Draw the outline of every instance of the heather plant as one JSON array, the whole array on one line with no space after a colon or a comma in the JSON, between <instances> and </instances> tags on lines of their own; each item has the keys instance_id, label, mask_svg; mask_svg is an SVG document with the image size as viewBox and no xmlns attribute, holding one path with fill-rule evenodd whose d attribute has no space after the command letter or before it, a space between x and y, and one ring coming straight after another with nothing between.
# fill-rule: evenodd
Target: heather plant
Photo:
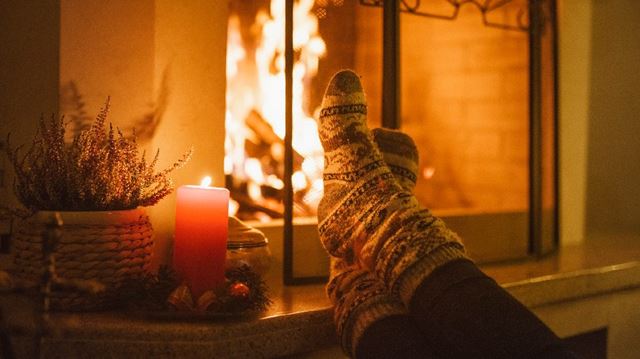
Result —
<instances>
[{"instance_id":1,"label":"heather plant","mask_svg":"<svg viewBox=\"0 0 640 359\"><path fill-rule=\"evenodd\" d=\"M65 143L65 129L64 116L58 119L53 115L48 122L42 117L39 123L39 128L30 147L23 156L19 153L23 145L14 150L7 139L7 153L15 171L14 191L21 203L31 210L92 211L99 210L119 210L153 205L173 191L173 184L169 173L185 164L191 156L191 150L184 154L181 158L166 169L156 172L159 150L149 164L144 153L140 156L135 138L127 138L109 122L108 131L105 126L110 105L108 98L105 104L90 127L80 132L71 143Z\"/></svg>"}]
</instances>

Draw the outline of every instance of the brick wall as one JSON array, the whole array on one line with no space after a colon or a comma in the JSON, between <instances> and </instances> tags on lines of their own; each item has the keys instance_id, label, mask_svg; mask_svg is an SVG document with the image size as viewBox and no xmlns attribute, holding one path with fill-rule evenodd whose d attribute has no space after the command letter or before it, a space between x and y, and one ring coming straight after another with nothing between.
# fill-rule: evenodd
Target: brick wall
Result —
<instances>
[{"instance_id":1,"label":"brick wall","mask_svg":"<svg viewBox=\"0 0 640 359\"><path fill-rule=\"evenodd\" d=\"M435 209L474 209L483 211L524 210L528 203L528 38L525 32L507 31L483 26L479 11L474 6L462 6L458 20L448 21L405 15L401 15L401 69L402 129L414 137L420 148L420 167L423 172L416 193L423 204ZM381 82L380 9L359 9L358 22L365 28L357 45L356 70L362 73L368 94L373 124L378 124ZM493 16L494 20L513 19L513 7Z\"/></svg>"}]
</instances>

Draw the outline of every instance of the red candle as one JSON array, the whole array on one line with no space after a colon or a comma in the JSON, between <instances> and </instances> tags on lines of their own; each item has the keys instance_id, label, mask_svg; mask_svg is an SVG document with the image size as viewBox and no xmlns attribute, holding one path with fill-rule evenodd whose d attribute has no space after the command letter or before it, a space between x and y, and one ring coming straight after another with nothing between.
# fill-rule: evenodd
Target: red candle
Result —
<instances>
[{"instance_id":1,"label":"red candle","mask_svg":"<svg viewBox=\"0 0 640 359\"><path fill-rule=\"evenodd\" d=\"M204 179L202 186L182 186L177 189L176 221L173 262L174 268L182 281L190 287L195 301L205 291L224 283L226 247L228 227L228 214L229 192L226 188L209 187Z\"/></svg>"}]
</instances>

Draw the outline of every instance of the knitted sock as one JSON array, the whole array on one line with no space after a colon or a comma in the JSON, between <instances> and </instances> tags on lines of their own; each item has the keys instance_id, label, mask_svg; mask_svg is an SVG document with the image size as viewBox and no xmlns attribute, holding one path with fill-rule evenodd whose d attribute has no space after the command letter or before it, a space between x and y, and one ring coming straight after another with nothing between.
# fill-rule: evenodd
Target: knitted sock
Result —
<instances>
[{"instance_id":1,"label":"knitted sock","mask_svg":"<svg viewBox=\"0 0 640 359\"><path fill-rule=\"evenodd\" d=\"M331 257L331 270L330 279L326 288L328 296L334 305L334 320L341 345L346 354L355 356L356 349L365 331L374 324L388 317L394 316L398 318L403 317L406 313L405 307L397 296L391 294L381 282L368 270L363 268L357 263L350 263L343 258ZM412 138L402 132L379 128L372 131L374 141L381 152L385 162L392 170L396 179L400 183L403 190L410 192L414 189L417 177L418 161L418 152ZM412 337L405 338L404 347L411 348L413 343L420 343L413 337L421 337L417 334ZM404 320L410 321L410 317ZM410 328L405 330L411 332Z\"/></svg>"},{"instance_id":2,"label":"knitted sock","mask_svg":"<svg viewBox=\"0 0 640 359\"><path fill-rule=\"evenodd\" d=\"M372 135L366 126L366 102L358 76L354 72L346 70L340 72L333 77L325 93L320 116L319 136L325 151L324 196L318 208L319 230L320 238L328 252L333 256L345 259L349 263L360 262L364 268L370 269L389 290L398 292L406 306L417 286L437 267L454 259L464 258L464 250L456 235L445 227L443 222L431 215L428 210L421 208L414 196L402 190L389 168L385 165L381 154L372 141Z\"/></svg>"},{"instance_id":3,"label":"knitted sock","mask_svg":"<svg viewBox=\"0 0 640 359\"><path fill-rule=\"evenodd\" d=\"M412 138L408 135L400 131L382 128L376 128L371 131L373 136L374 141L381 153L385 163L393 174L395 179L405 192L413 193L416 184L419 162L419 156L417 148Z\"/></svg>"},{"instance_id":4,"label":"knitted sock","mask_svg":"<svg viewBox=\"0 0 640 359\"><path fill-rule=\"evenodd\" d=\"M350 356L354 356L357 347L366 329L376 322L387 317L397 315L406 315L407 311L403 304L397 296L391 295L383 283L378 280L372 273L356 264L349 264L343 259L331 257L331 276L326 288L327 294L334 306L334 320L339 341L343 351Z\"/></svg>"}]
</instances>

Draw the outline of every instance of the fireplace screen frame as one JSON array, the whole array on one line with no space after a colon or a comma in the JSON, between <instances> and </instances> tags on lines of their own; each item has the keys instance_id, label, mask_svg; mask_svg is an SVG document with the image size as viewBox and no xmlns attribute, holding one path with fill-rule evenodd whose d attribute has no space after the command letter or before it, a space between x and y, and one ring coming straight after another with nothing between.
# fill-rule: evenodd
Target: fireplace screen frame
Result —
<instances>
[{"instance_id":1,"label":"fireplace screen frame","mask_svg":"<svg viewBox=\"0 0 640 359\"><path fill-rule=\"evenodd\" d=\"M529 42L529 196L528 258L537 258L555 251L558 245L558 204L557 107L557 47L556 0L527 0L528 20L526 24L518 24L517 28L488 22L485 13L490 10L490 2L470 1L479 8L485 25L511 30L528 32ZM323 275L303 276L297 274L294 268L294 247L295 243L293 218L294 194L292 182L293 168L293 149L292 145L293 111L292 105L293 85L293 12L294 0L285 0L285 137L283 202L284 206L283 229L283 281L285 285L296 285L326 282L327 277ZM399 15L401 11L412 13L421 16L449 19L455 19L459 7L469 1L452 1L456 11L453 16L445 17L420 12L419 5L411 7L403 0L360 0L360 5L381 7L383 14L383 80L382 127L396 129L400 127L399 118ZM543 43L544 26L551 26L550 48L552 84L551 88L553 100L552 108L546 111L551 116L552 136L546 138L543 120L543 56L547 56ZM551 186L553 202L550 207L552 214L545 213L543 202L543 190L544 185ZM544 169L543 141L551 141L552 154L551 169ZM544 183L543 176L545 171L550 171L551 183ZM542 229L545 224L548 230Z\"/></svg>"}]
</instances>

